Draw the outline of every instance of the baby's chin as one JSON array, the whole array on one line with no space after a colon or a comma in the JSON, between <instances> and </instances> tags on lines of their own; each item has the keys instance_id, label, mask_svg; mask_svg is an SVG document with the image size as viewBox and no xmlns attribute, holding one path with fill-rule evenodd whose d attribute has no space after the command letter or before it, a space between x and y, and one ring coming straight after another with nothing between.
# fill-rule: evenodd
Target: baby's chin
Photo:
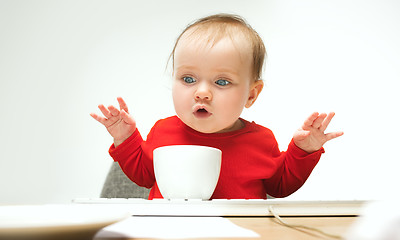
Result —
<instances>
[{"instance_id":1,"label":"baby's chin","mask_svg":"<svg viewBox=\"0 0 400 240\"><path fill-rule=\"evenodd\" d=\"M188 117L184 115L180 117L178 113L177 115L185 125L198 132L206 134L221 133L234 131L239 129L243 127L244 125L242 121L238 118L225 122L220 121L216 121L216 119L210 119L214 117L203 119L195 119L191 118L192 116Z\"/></svg>"},{"instance_id":2,"label":"baby's chin","mask_svg":"<svg viewBox=\"0 0 400 240\"><path fill-rule=\"evenodd\" d=\"M215 127L215 124L212 124L212 126L210 126L207 124L190 124L184 123L188 126L198 132L206 134L221 133L234 131L236 130L235 127L230 125L226 126L222 126L218 128Z\"/></svg>"},{"instance_id":3,"label":"baby's chin","mask_svg":"<svg viewBox=\"0 0 400 240\"><path fill-rule=\"evenodd\" d=\"M212 128L211 128L204 126L192 126L187 124L189 127L198 132L206 134L211 134L220 132L220 130Z\"/></svg>"},{"instance_id":4,"label":"baby's chin","mask_svg":"<svg viewBox=\"0 0 400 240\"><path fill-rule=\"evenodd\" d=\"M181 119L185 125L186 125L192 129L196 131L201 133L208 134L217 133L221 131L222 129L215 128L215 124L203 124L190 122L186 122L182 119Z\"/></svg>"}]
</instances>

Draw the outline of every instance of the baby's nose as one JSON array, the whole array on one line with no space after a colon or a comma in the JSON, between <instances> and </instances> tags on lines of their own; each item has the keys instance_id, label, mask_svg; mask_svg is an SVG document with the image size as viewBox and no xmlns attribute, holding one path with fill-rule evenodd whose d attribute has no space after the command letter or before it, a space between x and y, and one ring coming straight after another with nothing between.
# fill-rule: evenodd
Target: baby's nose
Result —
<instances>
[{"instance_id":1,"label":"baby's nose","mask_svg":"<svg viewBox=\"0 0 400 240\"><path fill-rule=\"evenodd\" d=\"M197 90L196 89L195 98L197 100L205 100L209 101L212 100L212 94L208 86L205 86L205 84L202 85L201 84Z\"/></svg>"}]
</instances>

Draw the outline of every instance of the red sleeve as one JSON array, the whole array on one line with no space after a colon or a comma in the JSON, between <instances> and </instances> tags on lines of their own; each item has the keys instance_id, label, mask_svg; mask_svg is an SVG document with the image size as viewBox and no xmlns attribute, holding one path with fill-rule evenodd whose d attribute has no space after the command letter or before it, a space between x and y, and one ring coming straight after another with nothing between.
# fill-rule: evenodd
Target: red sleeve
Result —
<instances>
[{"instance_id":1,"label":"red sleeve","mask_svg":"<svg viewBox=\"0 0 400 240\"><path fill-rule=\"evenodd\" d=\"M146 148L142 146L145 144L138 130L137 130L126 140L121 144L116 147L112 144L109 150L109 153L114 160L119 163L123 172L133 181L140 186L149 188L153 186L155 181L152 158L151 153L145 150Z\"/></svg>"},{"instance_id":2,"label":"red sleeve","mask_svg":"<svg viewBox=\"0 0 400 240\"><path fill-rule=\"evenodd\" d=\"M318 162L324 150L323 148L317 151L312 153L308 153L296 146L292 140L289 145L287 152L283 152L276 160L281 163L273 177L265 180L265 186L268 194L274 197L284 197L288 196L298 190L305 182Z\"/></svg>"}]
</instances>

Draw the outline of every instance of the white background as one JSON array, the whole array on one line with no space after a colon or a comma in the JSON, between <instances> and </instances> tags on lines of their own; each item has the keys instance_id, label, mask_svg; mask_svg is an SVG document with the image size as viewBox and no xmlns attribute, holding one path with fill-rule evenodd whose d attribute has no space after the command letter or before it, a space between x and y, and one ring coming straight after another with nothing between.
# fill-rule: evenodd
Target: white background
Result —
<instances>
[{"instance_id":1,"label":"white background","mask_svg":"<svg viewBox=\"0 0 400 240\"><path fill-rule=\"evenodd\" d=\"M325 145L326 152L305 185L288 199L366 199L391 198L397 194L400 178L398 169L400 157L397 153L400 131L398 82L400 75L400 3L396 1L303 0L284 1L280 0L226 1L203 0L199 1L158 0L148 1L82 1L38 0L34 1L0 0L0 204L66 203L77 197L98 197L107 172L112 161L107 152L112 140L104 128L89 116L89 112L98 112L97 104L116 104L116 96L125 98L143 136L146 136L155 121L174 114L170 86L170 72L166 67L175 39L187 24L196 19L211 14L222 12L242 14L264 39L268 54L264 77L266 86L255 105L243 113L244 118L268 127L274 132L282 150L286 150L293 133L312 111L333 111L337 113L328 131L343 130L346 135Z\"/></svg>"}]
</instances>

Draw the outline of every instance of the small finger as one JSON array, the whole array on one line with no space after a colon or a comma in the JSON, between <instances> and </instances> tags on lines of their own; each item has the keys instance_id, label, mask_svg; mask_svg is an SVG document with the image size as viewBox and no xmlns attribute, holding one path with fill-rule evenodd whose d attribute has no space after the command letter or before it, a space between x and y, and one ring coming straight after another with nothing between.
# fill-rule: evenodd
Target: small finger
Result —
<instances>
[{"instance_id":1,"label":"small finger","mask_svg":"<svg viewBox=\"0 0 400 240\"><path fill-rule=\"evenodd\" d=\"M120 111L115 107L111 105L107 107L109 108L108 109L112 116L118 116L120 113Z\"/></svg>"},{"instance_id":2,"label":"small finger","mask_svg":"<svg viewBox=\"0 0 400 240\"><path fill-rule=\"evenodd\" d=\"M316 128L320 128L321 125L325 118L326 118L327 114L325 113L321 113L314 121L312 125L312 127Z\"/></svg>"},{"instance_id":3,"label":"small finger","mask_svg":"<svg viewBox=\"0 0 400 240\"><path fill-rule=\"evenodd\" d=\"M335 114L334 112L330 112L321 124L320 129L321 131L325 131L328 126L330 123Z\"/></svg>"},{"instance_id":4,"label":"small finger","mask_svg":"<svg viewBox=\"0 0 400 240\"><path fill-rule=\"evenodd\" d=\"M98 115L94 113L90 113L90 116L99 122L104 125L106 125L106 123L107 119Z\"/></svg>"},{"instance_id":5,"label":"small finger","mask_svg":"<svg viewBox=\"0 0 400 240\"><path fill-rule=\"evenodd\" d=\"M326 134L325 133L326 139L326 141L329 141L335 138L342 136L344 133L340 131L338 132L334 132Z\"/></svg>"},{"instance_id":6,"label":"small finger","mask_svg":"<svg viewBox=\"0 0 400 240\"><path fill-rule=\"evenodd\" d=\"M117 100L119 104L120 108L120 110L123 110L128 113L128 109L127 105L123 99L122 97L117 97Z\"/></svg>"},{"instance_id":7,"label":"small finger","mask_svg":"<svg viewBox=\"0 0 400 240\"><path fill-rule=\"evenodd\" d=\"M312 126L314 121L318 116L320 114L317 112L315 112L311 114L305 121L303 125L303 128L307 128Z\"/></svg>"},{"instance_id":8,"label":"small finger","mask_svg":"<svg viewBox=\"0 0 400 240\"><path fill-rule=\"evenodd\" d=\"M105 117L108 118L112 117L111 113L110 112L105 106L101 104L101 105L98 106L98 107Z\"/></svg>"},{"instance_id":9,"label":"small finger","mask_svg":"<svg viewBox=\"0 0 400 240\"><path fill-rule=\"evenodd\" d=\"M123 120L124 121L128 124L132 125L136 123L135 122L133 118L126 112L124 111L126 110L121 110L121 117Z\"/></svg>"}]
</instances>

